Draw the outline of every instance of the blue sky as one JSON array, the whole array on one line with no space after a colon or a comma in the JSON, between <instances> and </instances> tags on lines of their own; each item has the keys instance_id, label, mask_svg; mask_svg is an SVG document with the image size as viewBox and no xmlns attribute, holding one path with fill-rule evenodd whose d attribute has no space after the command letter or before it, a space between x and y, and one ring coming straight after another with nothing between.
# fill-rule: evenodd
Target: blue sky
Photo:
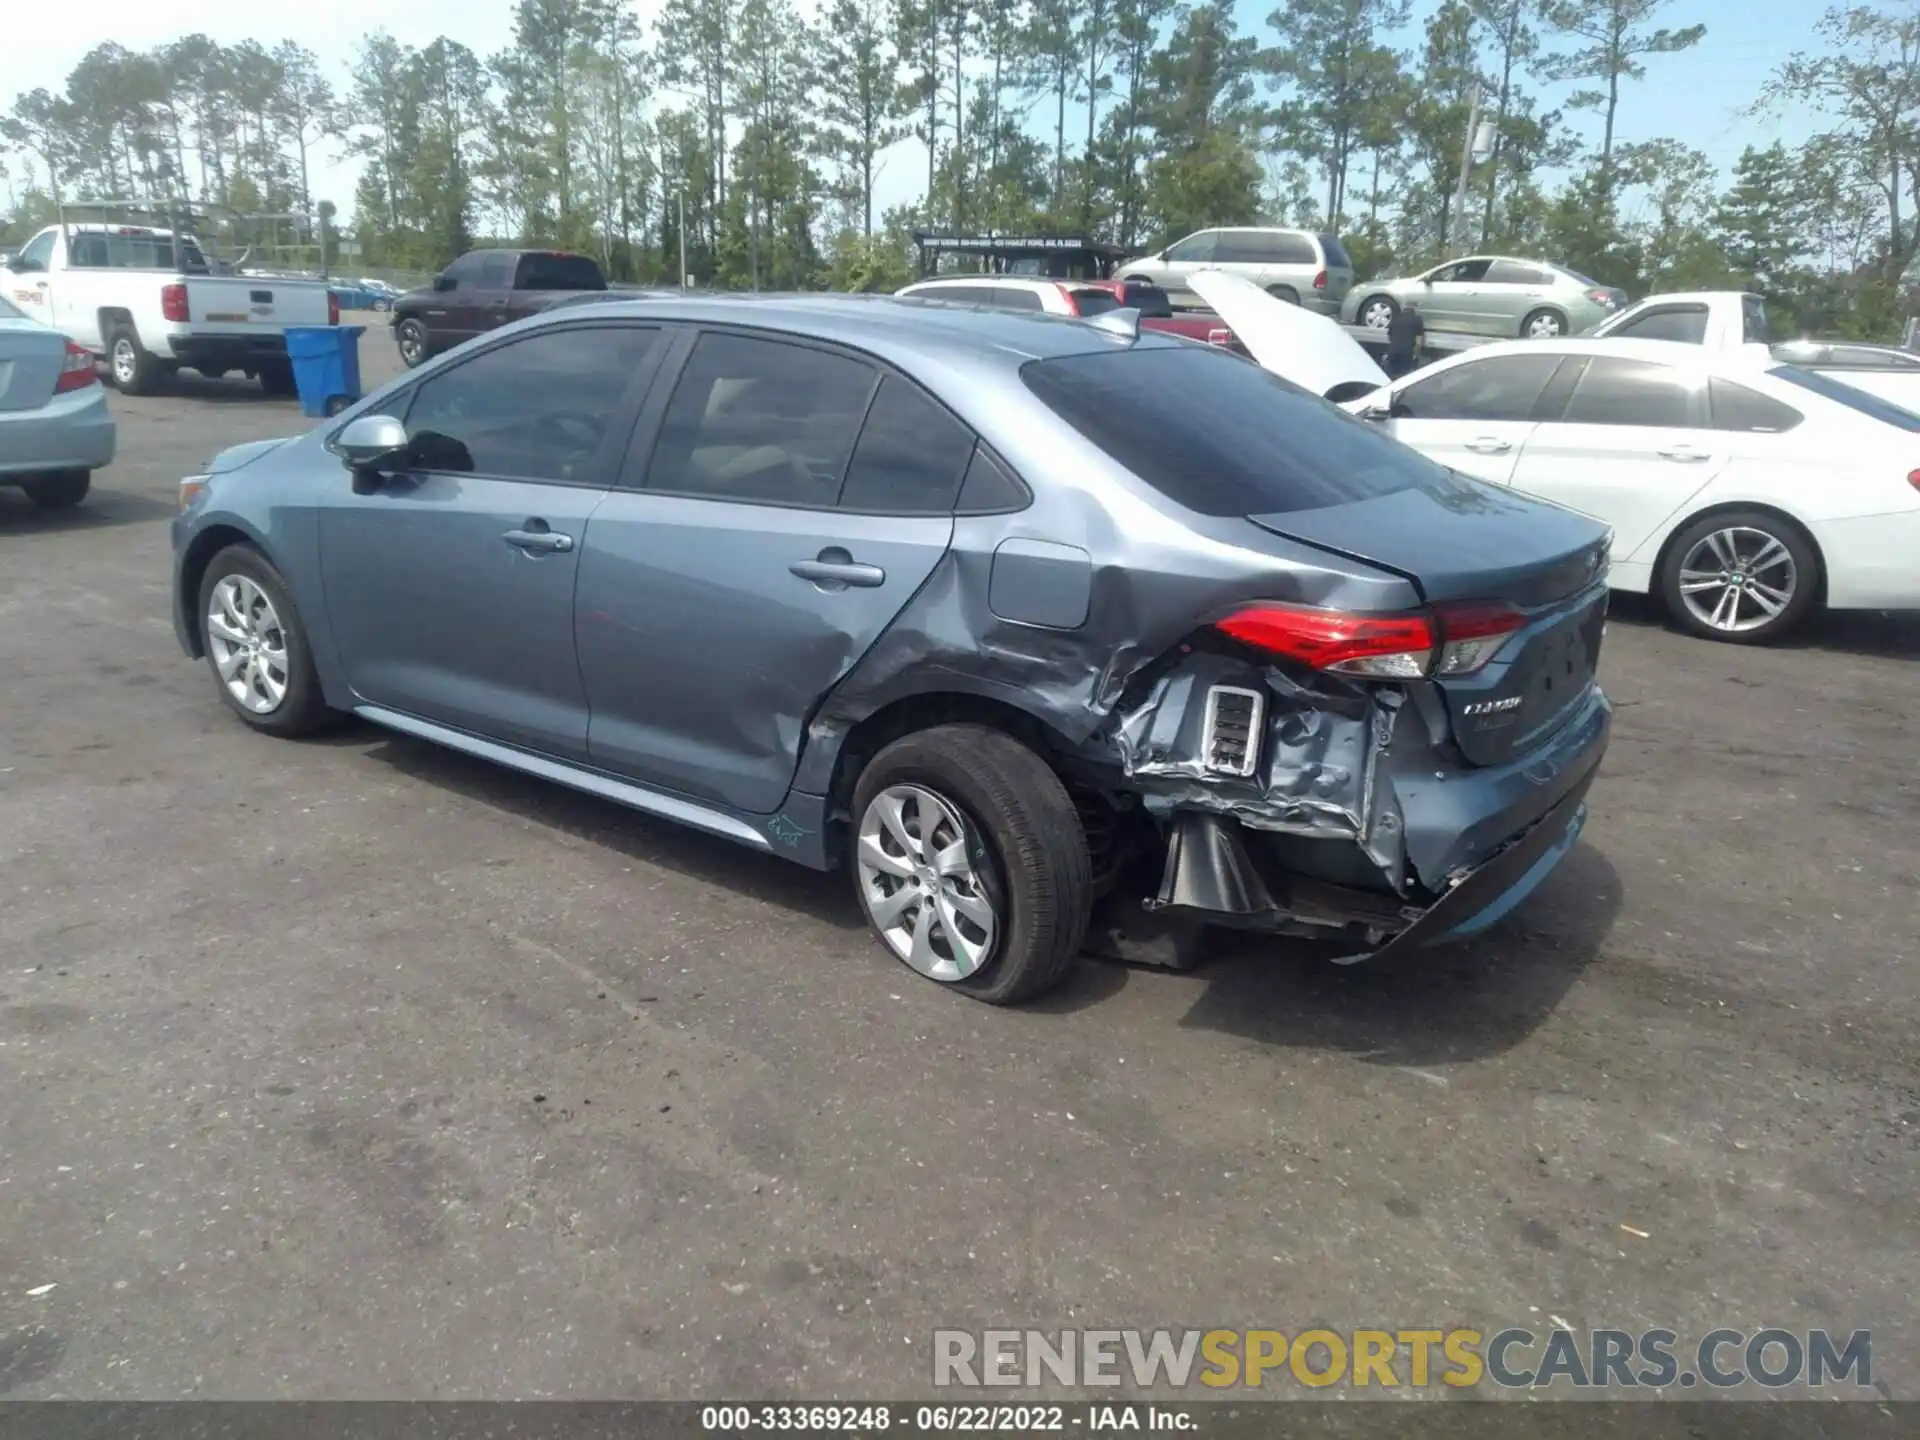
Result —
<instances>
[{"instance_id":1,"label":"blue sky","mask_svg":"<svg viewBox=\"0 0 1920 1440\"><path fill-rule=\"evenodd\" d=\"M314 49L338 81L361 35L382 26L406 43L422 45L444 32L486 55L504 46L511 32L511 0L333 0L312 8L235 6L228 0L99 0L85 8L86 24L68 30L51 11L35 23L36 44L0 50L0 103L10 105L14 93L40 86L57 89L84 52L107 37L139 50L200 30L227 44L252 35L268 44L290 37ZM1826 6L1819 0L1671 0L1659 22L1674 27L1699 22L1708 27L1700 47L1678 55L1651 58L1647 79L1625 88L1617 130L1623 142L1673 135L1702 150L1717 164L1726 168L1745 144L1801 140L1814 127L1806 117L1752 118L1743 114L1768 74L1793 51L1814 46L1813 26ZM913 198L925 171L923 151L908 141L887 155L877 197L882 207ZM354 177L351 165L333 159L316 174L316 194L350 209ZM1261 33L1274 0L1244 0L1238 9L1244 32ZM1418 23L1432 11L1434 0L1416 0L1414 28L1401 43L1408 50L1419 44ZM635 10L650 23L660 0L641 0ZM1576 121L1598 134L1598 116L1582 115ZM1562 86L1550 94L1557 99L1573 87Z\"/></svg>"}]
</instances>

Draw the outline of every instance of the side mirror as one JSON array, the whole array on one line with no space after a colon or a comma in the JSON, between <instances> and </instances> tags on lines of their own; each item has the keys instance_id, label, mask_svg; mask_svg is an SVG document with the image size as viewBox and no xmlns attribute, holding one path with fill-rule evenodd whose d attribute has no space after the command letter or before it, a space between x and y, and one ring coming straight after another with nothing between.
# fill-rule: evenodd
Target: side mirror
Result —
<instances>
[{"instance_id":1,"label":"side mirror","mask_svg":"<svg viewBox=\"0 0 1920 1440\"><path fill-rule=\"evenodd\" d=\"M357 417L346 425L329 443L328 447L350 469L357 471L372 471L401 458L408 450L409 438L405 425L398 419L383 413Z\"/></svg>"},{"instance_id":2,"label":"side mirror","mask_svg":"<svg viewBox=\"0 0 1920 1440\"><path fill-rule=\"evenodd\" d=\"M453 291L456 287L456 282L452 277L445 275L439 275L433 282L433 291L442 293Z\"/></svg>"},{"instance_id":3,"label":"side mirror","mask_svg":"<svg viewBox=\"0 0 1920 1440\"><path fill-rule=\"evenodd\" d=\"M1371 423L1378 423L1393 419L1390 405L1375 402L1365 407L1358 412L1358 418Z\"/></svg>"}]
</instances>

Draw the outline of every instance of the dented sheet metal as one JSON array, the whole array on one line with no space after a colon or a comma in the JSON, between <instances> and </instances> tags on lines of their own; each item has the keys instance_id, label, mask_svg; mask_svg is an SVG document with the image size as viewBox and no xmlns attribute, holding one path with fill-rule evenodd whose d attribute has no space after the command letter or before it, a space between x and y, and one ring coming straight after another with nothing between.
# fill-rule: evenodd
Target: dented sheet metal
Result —
<instances>
[{"instance_id":1,"label":"dented sheet metal","mask_svg":"<svg viewBox=\"0 0 1920 1440\"><path fill-rule=\"evenodd\" d=\"M1116 724L1101 734L1147 809L1163 820L1184 809L1229 816L1252 830L1351 839L1392 880L1401 875L1403 854L1401 815L1387 768L1405 697L1397 691L1348 684L1335 677L1297 678L1276 668L1256 669L1229 657L1195 654L1155 682L1143 702L1116 715ZM1259 690L1266 697L1256 770L1244 778L1207 768L1205 727L1208 691L1219 684Z\"/></svg>"}]
</instances>

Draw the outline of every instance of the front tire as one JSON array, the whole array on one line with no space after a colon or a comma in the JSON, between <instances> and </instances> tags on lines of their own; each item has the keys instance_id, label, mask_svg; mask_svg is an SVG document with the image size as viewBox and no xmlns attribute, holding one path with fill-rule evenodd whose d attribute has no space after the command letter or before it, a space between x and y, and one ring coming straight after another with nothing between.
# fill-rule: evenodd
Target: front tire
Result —
<instances>
[{"instance_id":1,"label":"front tire","mask_svg":"<svg viewBox=\"0 0 1920 1440\"><path fill-rule=\"evenodd\" d=\"M1365 301L1356 311L1356 318L1359 324L1365 327L1385 331L1397 315L1399 308L1395 301L1385 296L1374 296Z\"/></svg>"},{"instance_id":2,"label":"front tire","mask_svg":"<svg viewBox=\"0 0 1920 1440\"><path fill-rule=\"evenodd\" d=\"M1568 333L1569 325L1567 317L1556 309L1542 308L1529 313L1522 321L1518 332L1521 338L1546 339L1563 337Z\"/></svg>"},{"instance_id":3,"label":"front tire","mask_svg":"<svg viewBox=\"0 0 1920 1440\"><path fill-rule=\"evenodd\" d=\"M1003 732L979 725L953 723L911 734L886 747L866 766L855 790L852 809L855 824L850 865L862 907L880 940L898 960L922 975L992 1004L1013 1004L1032 999L1057 985L1082 947L1091 906L1091 866L1086 839L1077 811L1057 775L1033 750Z\"/></svg>"},{"instance_id":4,"label":"front tire","mask_svg":"<svg viewBox=\"0 0 1920 1440\"><path fill-rule=\"evenodd\" d=\"M1797 527L1768 511L1739 510L1702 517L1682 529L1667 549L1659 582L1669 614L1684 631L1702 638L1734 644L1768 644L1781 638L1800 625L1816 599L1822 566L1813 544Z\"/></svg>"},{"instance_id":5,"label":"front tire","mask_svg":"<svg viewBox=\"0 0 1920 1440\"><path fill-rule=\"evenodd\" d=\"M55 473L24 481L21 487L29 500L36 508L47 510L62 510L77 507L90 491L91 473L82 469Z\"/></svg>"},{"instance_id":6,"label":"front tire","mask_svg":"<svg viewBox=\"0 0 1920 1440\"><path fill-rule=\"evenodd\" d=\"M218 552L209 563L200 584L198 616L207 661L223 702L249 726L264 733L290 738L322 729L334 716L324 701L305 631L284 578L265 556L249 545L237 544Z\"/></svg>"},{"instance_id":7,"label":"front tire","mask_svg":"<svg viewBox=\"0 0 1920 1440\"><path fill-rule=\"evenodd\" d=\"M396 342L403 363L408 369L416 368L429 358L429 347L426 329L421 321L409 318L400 322L395 331Z\"/></svg>"}]
</instances>

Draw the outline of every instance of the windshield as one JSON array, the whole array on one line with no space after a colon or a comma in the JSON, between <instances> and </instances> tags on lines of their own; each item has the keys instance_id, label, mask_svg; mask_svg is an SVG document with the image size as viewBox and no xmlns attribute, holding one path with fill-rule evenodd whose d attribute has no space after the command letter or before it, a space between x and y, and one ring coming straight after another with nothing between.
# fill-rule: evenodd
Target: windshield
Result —
<instances>
[{"instance_id":1,"label":"windshield","mask_svg":"<svg viewBox=\"0 0 1920 1440\"><path fill-rule=\"evenodd\" d=\"M1343 504L1446 481L1445 469L1311 393L1213 347L1159 345L1030 362L1020 370L1028 389L1076 430L1155 489L1189 510L1214 517L1275 514Z\"/></svg>"},{"instance_id":2,"label":"windshield","mask_svg":"<svg viewBox=\"0 0 1920 1440\"><path fill-rule=\"evenodd\" d=\"M563 254L532 253L521 256L516 281L516 288L528 290L601 290L607 288L602 274L595 262L584 257Z\"/></svg>"},{"instance_id":3,"label":"windshield","mask_svg":"<svg viewBox=\"0 0 1920 1440\"><path fill-rule=\"evenodd\" d=\"M1772 367L1766 373L1862 414L1912 433L1920 433L1920 415L1873 394L1819 372L1801 369L1791 365Z\"/></svg>"}]
</instances>

